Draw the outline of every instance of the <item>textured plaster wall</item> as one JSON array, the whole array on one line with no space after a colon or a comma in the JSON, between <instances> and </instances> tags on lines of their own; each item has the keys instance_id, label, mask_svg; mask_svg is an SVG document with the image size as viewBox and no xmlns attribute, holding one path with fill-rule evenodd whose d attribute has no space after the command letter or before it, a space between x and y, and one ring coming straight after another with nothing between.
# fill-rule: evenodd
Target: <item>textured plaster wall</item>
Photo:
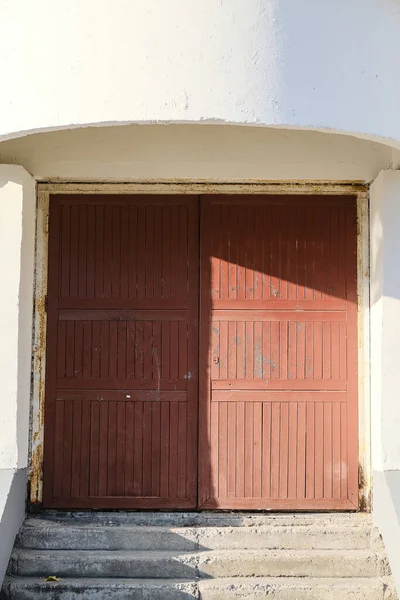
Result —
<instances>
[{"instance_id":1,"label":"textured plaster wall","mask_svg":"<svg viewBox=\"0 0 400 600\"><path fill-rule=\"evenodd\" d=\"M370 315L371 319L371 412L372 434L373 500L373 514L383 536L397 588L400 589L400 446L399 442L400 418L399 392L400 386L400 284L399 269L400 247L400 171L382 171L371 187L370 206L370 233L371 303Z\"/></svg>"},{"instance_id":2,"label":"textured plaster wall","mask_svg":"<svg viewBox=\"0 0 400 600\"><path fill-rule=\"evenodd\" d=\"M16 533L24 515L27 477L29 430L29 407L30 395L33 283L35 212L35 182L22 167L0 165L0 263L1 283L0 306L0 330L1 334L0 355L1 394L0 401L0 581L2 581Z\"/></svg>"},{"instance_id":3,"label":"textured plaster wall","mask_svg":"<svg viewBox=\"0 0 400 600\"><path fill-rule=\"evenodd\" d=\"M0 12L0 71L3 83L0 98L0 136L9 137L22 132L99 123L108 124L136 122L208 122L325 129L387 139L394 145L400 146L400 121L398 115L400 96L400 3L396 0L337 0L330 2L315 0L205 0L201 2L146 0L98 0L94 9L92 1L15 0L1 5Z\"/></svg>"}]
</instances>

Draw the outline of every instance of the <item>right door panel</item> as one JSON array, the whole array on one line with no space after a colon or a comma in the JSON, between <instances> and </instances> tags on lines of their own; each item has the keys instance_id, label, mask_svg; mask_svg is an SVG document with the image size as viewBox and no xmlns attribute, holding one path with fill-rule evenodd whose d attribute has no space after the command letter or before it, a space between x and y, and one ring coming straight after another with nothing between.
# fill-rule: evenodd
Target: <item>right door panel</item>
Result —
<instances>
[{"instance_id":1,"label":"right door panel","mask_svg":"<svg viewBox=\"0 0 400 600\"><path fill-rule=\"evenodd\" d=\"M201 199L201 266L200 415L199 506L204 508L259 509L358 509L357 360L356 207L355 197L258 197L212 196Z\"/></svg>"}]
</instances>

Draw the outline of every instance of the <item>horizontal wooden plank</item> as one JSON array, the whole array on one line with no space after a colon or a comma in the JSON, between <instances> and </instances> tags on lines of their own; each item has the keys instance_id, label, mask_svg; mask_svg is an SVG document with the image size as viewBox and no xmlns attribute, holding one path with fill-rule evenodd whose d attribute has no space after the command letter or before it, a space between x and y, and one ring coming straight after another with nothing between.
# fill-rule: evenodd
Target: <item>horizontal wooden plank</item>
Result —
<instances>
[{"instance_id":1,"label":"horizontal wooden plank","mask_svg":"<svg viewBox=\"0 0 400 600\"><path fill-rule=\"evenodd\" d=\"M165 321L187 321L188 317L187 311L183 310L122 310L118 309L116 310L110 309L106 310L80 309L77 310L65 309L59 311L59 320L62 321Z\"/></svg>"},{"instance_id":2,"label":"horizontal wooden plank","mask_svg":"<svg viewBox=\"0 0 400 600\"><path fill-rule=\"evenodd\" d=\"M60 310L95 310L117 310L125 312L134 310L135 311L141 310L148 311L153 310L157 311L176 310L187 310L188 304L187 300L183 299L155 298L142 298L138 299L120 298L103 298L99 299L91 298L74 299L68 298L60 298L58 302L58 306Z\"/></svg>"},{"instance_id":3,"label":"horizontal wooden plank","mask_svg":"<svg viewBox=\"0 0 400 600\"><path fill-rule=\"evenodd\" d=\"M343 391L289 391L285 390L279 391L253 390L216 390L212 392L211 402L278 402L282 403L293 402L332 402L336 403L340 402L344 403L347 399L347 393Z\"/></svg>"},{"instance_id":4,"label":"horizontal wooden plank","mask_svg":"<svg viewBox=\"0 0 400 600\"><path fill-rule=\"evenodd\" d=\"M63 509L71 508L94 509L151 509L178 508L182 509L187 508L195 508L196 504L196 499L174 497L164 498L149 496L138 497L130 496L116 496L104 496L100 497L94 496L76 498L72 497L59 498L55 497L48 502L49 507Z\"/></svg>"},{"instance_id":5,"label":"horizontal wooden plank","mask_svg":"<svg viewBox=\"0 0 400 600\"><path fill-rule=\"evenodd\" d=\"M187 390L187 379L121 379L111 378L107 379L91 378L57 378L57 389L103 389L122 390L138 390L142 389L157 390Z\"/></svg>"},{"instance_id":6,"label":"horizontal wooden plank","mask_svg":"<svg viewBox=\"0 0 400 600\"><path fill-rule=\"evenodd\" d=\"M281 390L286 392L288 390L300 390L319 391L328 390L345 391L347 388L346 380L320 379L291 379L235 379L231 380L215 379L212 382L212 390Z\"/></svg>"},{"instance_id":7,"label":"horizontal wooden plank","mask_svg":"<svg viewBox=\"0 0 400 600\"><path fill-rule=\"evenodd\" d=\"M273 322L282 322L286 321L295 322L331 322L346 321L346 312L338 311L278 311L256 310L212 310L211 321L254 322L270 321Z\"/></svg>"},{"instance_id":8,"label":"horizontal wooden plank","mask_svg":"<svg viewBox=\"0 0 400 600\"><path fill-rule=\"evenodd\" d=\"M312 311L320 311L325 314L328 311L346 311L346 301L339 298L331 299L317 299L313 300L285 299L276 300L262 299L212 299L212 310L242 310L287 311L307 310Z\"/></svg>"},{"instance_id":9,"label":"horizontal wooden plank","mask_svg":"<svg viewBox=\"0 0 400 600\"><path fill-rule=\"evenodd\" d=\"M131 390L127 389L117 390L96 390L74 389L61 389L57 391L56 400L61 401L76 400L88 402L111 402L115 401L138 402L187 402L187 392L179 390Z\"/></svg>"},{"instance_id":10,"label":"horizontal wooden plank","mask_svg":"<svg viewBox=\"0 0 400 600\"><path fill-rule=\"evenodd\" d=\"M277 206L282 206L286 205L293 206L321 206L322 203L324 207L333 206L343 206L355 203L357 198L354 194L345 195L343 194L339 195L329 194L320 195L314 194L307 196L302 194L301 196L294 194L271 195L263 193L259 195L253 194L229 194L202 195L202 202L212 205L218 205L223 206L226 202L230 205L244 205L247 207L264 205Z\"/></svg>"},{"instance_id":11,"label":"horizontal wooden plank","mask_svg":"<svg viewBox=\"0 0 400 600\"><path fill-rule=\"evenodd\" d=\"M285 498L270 499L260 498L233 498L211 498L198 508L205 509L264 510L270 510L274 509L279 510L342 510L346 511L359 509L349 499L317 499L313 498L307 499Z\"/></svg>"},{"instance_id":12,"label":"horizontal wooden plank","mask_svg":"<svg viewBox=\"0 0 400 600\"><path fill-rule=\"evenodd\" d=\"M103 205L119 206L130 205L161 206L186 206L193 203L196 199L190 196L181 194L139 194L115 194L110 193L94 194L78 194L59 193L50 195L52 204L67 205L94 205L98 206Z\"/></svg>"}]
</instances>

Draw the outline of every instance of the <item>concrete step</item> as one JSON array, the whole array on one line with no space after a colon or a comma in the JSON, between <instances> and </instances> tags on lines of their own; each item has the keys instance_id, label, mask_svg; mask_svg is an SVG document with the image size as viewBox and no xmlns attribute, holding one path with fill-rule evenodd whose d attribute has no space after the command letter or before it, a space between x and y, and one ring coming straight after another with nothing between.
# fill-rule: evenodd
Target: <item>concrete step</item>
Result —
<instances>
[{"instance_id":1,"label":"concrete step","mask_svg":"<svg viewBox=\"0 0 400 600\"><path fill-rule=\"evenodd\" d=\"M370 577L386 575L386 565L373 551L366 550L221 550L190 553L159 551L115 551L31 550L15 549L10 562L10 574L22 576L38 576L55 575L59 577L120 577L193 579L198 577L207 578L236 577Z\"/></svg>"},{"instance_id":2,"label":"concrete step","mask_svg":"<svg viewBox=\"0 0 400 600\"><path fill-rule=\"evenodd\" d=\"M64 522L34 519L27 519L20 530L18 546L24 548L51 550L73 549L86 550L148 550L193 551L203 549L313 549L368 549L371 543L371 527L352 527L330 523L323 525L318 524L310 526L301 524L285 525L267 525L248 527L182 527L79 524L68 524Z\"/></svg>"},{"instance_id":3,"label":"concrete step","mask_svg":"<svg viewBox=\"0 0 400 600\"><path fill-rule=\"evenodd\" d=\"M245 527L309 525L314 526L318 524L324 526L328 524L341 527L366 527L371 525L371 516L365 513L280 513L216 512L138 512L120 511L116 512L98 511L77 512L52 511L48 510L35 517L30 517L28 521L39 521L47 523L53 522L84 525L90 524L97 525L121 525L155 527L159 526L174 527Z\"/></svg>"},{"instance_id":4,"label":"concrete step","mask_svg":"<svg viewBox=\"0 0 400 600\"><path fill-rule=\"evenodd\" d=\"M63 579L56 583L50 583L38 578L29 578L7 577L4 583L1 600L104 600L108 599L119 600L263 600L267 597L271 600L386 600L392 598L390 588L385 580L377 579L337 578L333 579L295 578L266 578L248 579L244 578L203 580L199 582L164 579L153 580L149 579Z\"/></svg>"}]
</instances>

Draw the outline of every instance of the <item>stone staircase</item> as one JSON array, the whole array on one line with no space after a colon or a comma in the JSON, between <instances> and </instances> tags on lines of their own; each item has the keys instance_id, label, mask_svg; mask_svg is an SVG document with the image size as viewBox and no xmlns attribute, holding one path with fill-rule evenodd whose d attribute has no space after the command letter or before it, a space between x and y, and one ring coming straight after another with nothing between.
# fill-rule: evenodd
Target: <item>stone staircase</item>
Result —
<instances>
[{"instance_id":1,"label":"stone staircase","mask_svg":"<svg viewBox=\"0 0 400 600\"><path fill-rule=\"evenodd\" d=\"M362 514L277 515L229 513L50 513L26 518L21 528L0 596L2 600L230 600L274 599L281 600L395 600L396 596L380 537L369 516ZM60 581L46 581L47 576L56 576Z\"/></svg>"}]
</instances>

